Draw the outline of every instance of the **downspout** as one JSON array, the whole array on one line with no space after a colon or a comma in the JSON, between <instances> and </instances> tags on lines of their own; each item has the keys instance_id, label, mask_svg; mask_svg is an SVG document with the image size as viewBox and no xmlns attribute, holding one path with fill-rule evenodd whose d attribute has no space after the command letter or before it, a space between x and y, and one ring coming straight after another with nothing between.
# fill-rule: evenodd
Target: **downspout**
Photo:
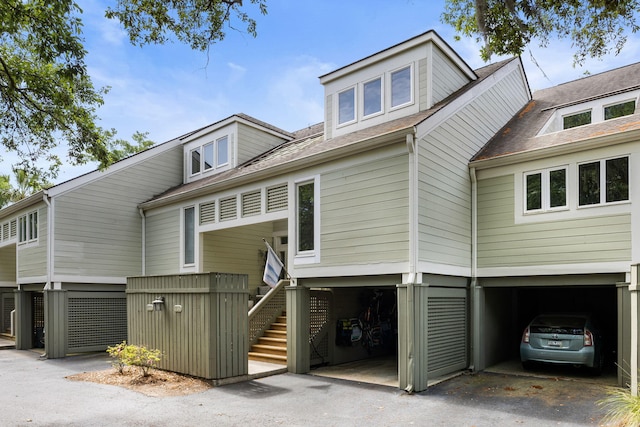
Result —
<instances>
[{"instance_id":1,"label":"downspout","mask_svg":"<svg viewBox=\"0 0 640 427\"><path fill-rule=\"evenodd\" d=\"M631 266L631 278L629 287L630 299L630 318L631 322L630 329L631 340L630 357L630 389L632 396L638 396L638 314L638 286L639 274L638 270L639 266L637 264Z\"/></svg>"},{"instance_id":2,"label":"downspout","mask_svg":"<svg viewBox=\"0 0 640 427\"><path fill-rule=\"evenodd\" d=\"M415 347L416 343L415 316L415 301L414 296L417 279L418 240L418 208L417 169L418 165L417 160L415 134L416 136L416 128L414 127L413 132L406 134L406 144L409 157L409 273L406 281L407 291L407 311L406 315L407 323L407 364L406 368L407 372L407 384L404 390L409 393L413 393L415 389L416 375Z\"/></svg>"},{"instance_id":3,"label":"downspout","mask_svg":"<svg viewBox=\"0 0 640 427\"><path fill-rule=\"evenodd\" d=\"M479 341L479 304L478 297L479 292L477 274L477 181L476 169L472 167L470 168L471 194L471 281L470 285L471 309L471 328L472 336L470 344L471 346L470 352L471 358L469 370L475 371L478 356L475 351L480 349L476 346Z\"/></svg>"},{"instance_id":4,"label":"downspout","mask_svg":"<svg viewBox=\"0 0 640 427\"><path fill-rule=\"evenodd\" d=\"M141 218L141 246L142 244L141 251L141 275L144 276L146 275L146 217L143 209L139 207L138 211Z\"/></svg>"}]
</instances>

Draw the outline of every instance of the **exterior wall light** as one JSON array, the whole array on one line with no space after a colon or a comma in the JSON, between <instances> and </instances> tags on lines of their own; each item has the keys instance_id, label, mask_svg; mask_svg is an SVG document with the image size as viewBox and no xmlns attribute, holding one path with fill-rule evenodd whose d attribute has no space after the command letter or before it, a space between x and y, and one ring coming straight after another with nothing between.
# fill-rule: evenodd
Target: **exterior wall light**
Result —
<instances>
[{"instance_id":1,"label":"exterior wall light","mask_svg":"<svg viewBox=\"0 0 640 427\"><path fill-rule=\"evenodd\" d=\"M163 307L165 302L165 298L161 296L160 296L156 298L156 299L152 301L153 309L155 311L161 311Z\"/></svg>"}]
</instances>

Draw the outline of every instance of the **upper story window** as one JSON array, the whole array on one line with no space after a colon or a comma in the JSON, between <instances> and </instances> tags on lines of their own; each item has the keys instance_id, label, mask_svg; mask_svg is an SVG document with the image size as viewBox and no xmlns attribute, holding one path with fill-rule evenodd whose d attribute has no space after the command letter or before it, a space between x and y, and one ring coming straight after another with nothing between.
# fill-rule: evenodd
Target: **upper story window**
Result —
<instances>
[{"instance_id":1,"label":"upper story window","mask_svg":"<svg viewBox=\"0 0 640 427\"><path fill-rule=\"evenodd\" d=\"M592 120L591 114L591 110L587 110L589 111L584 111L579 113L563 116L563 129L568 129L579 126L590 124Z\"/></svg>"},{"instance_id":2,"label":"upper story window","mask_svg":"<svg viewBox=\"0 0 640 427\"><path fill-rule=\"evenodd\" d=\"M338 124L343 124L351 122L355 120L356 111L355 108L355 88L351 88L343 91L338 94Z\"/></svg>"},{"instance_id":3,"label":"upper story window","mask_svg":"<svg viewBox=\"0 0 640 427\"><path fill-rule=\"evenodd\" d=\"M559 168L555 168L532 172L525 174L526 202L525 210L528 212L547 211L559 209L567 207L567 166Z\"/></svg>"},{"instance_id":4,"label":"upper story window","mask_svg":"<svg viewBox=\"0 0 640 427\"><path fill-rule=\"evenodd\" d=\"M314 181L303 183L297 185L297 201L296 205L297 211L297 238L298 244L297 253L312 251L315 249L315 221L314 186Z\"/></svg>"},{"instance_id":5,"label":"upper story window","mask_svg":"<svg viewBox=\"0 0 640 427\"><path fill-rule=\"evenodd\" d=\"M382 112L383 99L382 94L382 78L379 78L363 83L363 116L370 116Z\"/></svg>"},{"instance_id":6,"label":"upper story window","mask_svg":"<svg viewBox=\"0 0 640 427\"><path fill-rule=\"evenodd\" d=\"M183 230L184 235L183 244L183 265L193 265L195 262L195 207L186 207L183 212Z\"/></svg>"},{"instance_id":7,"label":"upper story window","mask_svg":"<svg viewBox=\"0 0 640 427\"><path fill-rule=\"evenodd\" d=\"M412 98L411 68L410 66L409 66L391 73L391 109L411 102Z\"/></svg>"},{"instance_id":8,"label":"upper story window","mask_svg":"<svg viewBox=\"0 0 640 427\"><path fill-rule=\"evenodd\" d=\"M629 157L623 157L586 163L578 165L578 202L579 206L585 206L625 201L629 200Z\"/></svg>"},{"instance_id":9,"label":"upper story window","mask_svg":"<svg viewBox=\"0 0 640 427\"><path fill-rule=\"evenodd\" d=\"M207 172L229 166L230 160L230 156L229 137L226 135L211 142L209 142L201 146L196 147L190 150L189 163L189 171L190 175L196 175L202 172Z\"/></svg>"},{"instance_id":10,"label":"upper story window","mask_svg":"<svg viewBox=\"0 0 640 427\"><path fill-rule=\"evenodd\" d=\"M29 213L18 218L18 243L27 243L37 241L38 237L38 212L34 211Z\"/></svg>"},{"instance_id":11,"label":"upper story window","mask_svg":"<svg viewBox=\"0 0 640 427\"><path fill-rule=\"evenodd\" d=\"M604 107L604 119L607 120L615 118L633 114L635 110L635 100L631 100L626 102L610 105Z\"/></svg>"}]
</instances>

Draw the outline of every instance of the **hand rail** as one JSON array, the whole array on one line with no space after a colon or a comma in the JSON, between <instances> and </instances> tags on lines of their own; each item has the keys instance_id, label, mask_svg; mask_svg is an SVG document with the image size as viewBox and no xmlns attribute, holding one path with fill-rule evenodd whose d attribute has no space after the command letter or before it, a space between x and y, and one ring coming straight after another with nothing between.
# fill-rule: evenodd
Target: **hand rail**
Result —
<instances>
[{"instance_id":1,"label":"hand rail","mask_svg":"<svg viewBox=\"0 0 640 427\"><path fill-rule=\"evenodd\" d=\"M284 288L291 282L288 280L280 280L274 288L273 288L252 307L248 314L249 326L249 346L255 344L265 331L286 308L286 296Z\"/></svg>"}]
</instances>

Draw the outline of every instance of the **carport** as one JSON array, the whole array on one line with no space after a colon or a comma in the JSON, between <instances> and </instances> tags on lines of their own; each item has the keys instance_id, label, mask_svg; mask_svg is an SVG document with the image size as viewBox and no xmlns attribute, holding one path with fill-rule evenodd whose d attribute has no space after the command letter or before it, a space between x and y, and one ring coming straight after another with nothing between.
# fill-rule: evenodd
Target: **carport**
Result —
<instances>
[{"instance_id":1,"label":"carport","mask_svg":"<svg viewBox=\"0 0 640 427\"><path fill-rule=\"evenodd\" d=\"M475 318L474 337L476 368L480 370L514 360L519 361L519 345L524 328L537 314L566 312L581 313L590 313L599 321L601 330L605 339L605 364L610 368L617 364L624 367L624 355L626 351L620 328L624 314L625 274L601 274L596 275L550 276L495 278L485 278L481 279L475 293L476 299L474 306L477 311ZM621 372L618 376L621 383Z\"/></svg>"}]
</instances>

